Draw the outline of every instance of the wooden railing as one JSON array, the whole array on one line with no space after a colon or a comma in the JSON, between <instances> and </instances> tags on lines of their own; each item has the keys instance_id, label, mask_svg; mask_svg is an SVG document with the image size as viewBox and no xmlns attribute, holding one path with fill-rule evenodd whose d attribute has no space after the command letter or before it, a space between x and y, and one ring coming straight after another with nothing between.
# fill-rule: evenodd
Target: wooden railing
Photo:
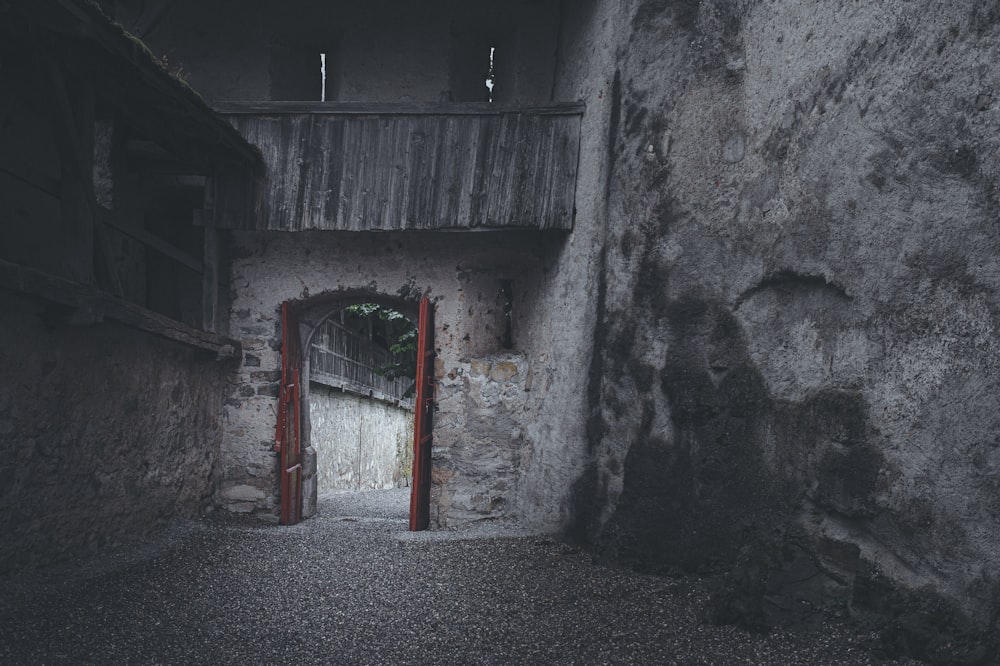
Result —
<instances>
[{"instance_id":1,"label":"wooden railing","mask_svg":"<svg viewBox=\"0 0 1000 666\"><path fill-rule=\"evenodd\" d=\"M214 225L226 228L282 230L322 229L359 231L376 230L509 228L572 229L583 105L569 104L527 109L505 109L486 104L440 105L382 105L343 103L256 102L215 104L215 108L261 151L267 168L267 182L259 185L253 210L245 211L246 193L241 184L219 179L214 197Z\"/></svg>"},{"instance_id":2,"label":"wooden railing","mask_svg":"<svg viewBox=\"0 0 1000 666\"><path fill-rule=\"evenodd\" d=\"M321 324L315 333L309 350L310 366L310 380L359 394L399 403L405 407L412 407L412 396L406 396L406 392L414 385L413 377L402 377L391 380L376 371L403 360L374 343L367 335L355 332L338 322L328 319Z\"/></svg>"}]
</instances>

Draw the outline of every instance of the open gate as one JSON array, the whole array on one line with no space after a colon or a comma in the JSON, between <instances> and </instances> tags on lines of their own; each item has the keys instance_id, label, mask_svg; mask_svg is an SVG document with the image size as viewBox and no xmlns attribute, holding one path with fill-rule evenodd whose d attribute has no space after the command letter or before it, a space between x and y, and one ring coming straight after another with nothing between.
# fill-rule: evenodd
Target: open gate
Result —
<instances>
[{"instance_id":1,"label":"open gate","mask_svg":"<svg viewBox=\"0 0 1000 666\"><path fill-rule=\"evenodd\" d=\"M301 519L302 495L301 425L301 392L302 351L297 317L287 301L281 308L282 340L282 366L275 443L275 449L279 454L280 496L281 505L280 523L286 525L296 525Z\"/></svg>"},{"instance_id":2,"label":"open gate","mask_svg":"<svg viewBox=\"0 0 1000 666\"><path fill-rule=\"evenodd\" d=\"M281 308L282 340L282 365L275 442L275 449L279 455L280 495L280 523L286 525L296 525L301 519L302 495L301 425L301 378L303 358L297 315L286 301ZM433 379L435 352L433 338L433 309L428 298L423 298L419 307L414 436L413 479L411 489L409 527L411 531L425 530L429 524L433 406Z\"/></svg>"},{"instance_id":3,"label":"open gate","mask_svg":"<svg viewBox=\"0 0 1000 666\"><path fill-rule=\"evenodd\" d=\"M416 531L427 529L429 522L433 404L433 376L435 355L433 337L433 309L428 298L423 298L419 307L414 434L414 449L409 524L409 530Z\"/></svg>"}]
</instances>

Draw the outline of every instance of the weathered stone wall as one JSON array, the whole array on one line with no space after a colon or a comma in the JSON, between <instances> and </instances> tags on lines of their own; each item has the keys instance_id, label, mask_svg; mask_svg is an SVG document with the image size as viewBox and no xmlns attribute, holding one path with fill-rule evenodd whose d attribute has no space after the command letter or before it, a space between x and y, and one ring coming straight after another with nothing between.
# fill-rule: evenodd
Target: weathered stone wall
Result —
<instances>
[{"instance_id":1,"label":"weathered stone wall","mask_svg":"<svg viewBox=\"0 0 1000 666\"><path fill-rule=\"evenodd\" d=\"M529 399L531 417L523 434L530 446L522 452L518 507L521 521L535 529L554 531L565 528L582 502L601 501L594 490L573 486L592 453L588 440L591 376L596 371L591 361L598 311L604 299L601 289L602 247L608 213L609 122L614 113L613 80L619 45L625 38L619 27L628 20L628 6L590 0L565 8L560 29L554 101L583 101L586 105L582 128L574 229L563 243L549 247L544 257L545 270L523 299L530 299L530 315L522 325L522 335L534 341Z\"/></svg>"},{"instance_id":2,"label":"weathered stone wall","mask_svg":"<svg viewBox=\"0 0 1000 666\"><path fill-rule=\"evenodd\" d=\"M530 440L527 431L536 417L526 399L534 384L534 370L528 357L522 354L505 353L460 361L449 366L444 376L438 379L437 411L434 424L432 518L439 526L452 526L479 519L519 515L518 496L522 458L531 453L537 443Z\"/></svg>"},{"instance_id":3,"label":"weathered stone wall","mask_svg":"<svg viewBox=\"0 0 1000 666\"><path fill-rule=\"evenodd\" d=\"M242 232L234 234L232 281L234 295L230 333L244 344L244 361L226 399L222 503L231 510L250 511L273 518L277 500L277 463L273 449L276 399L280 372L279 306L289 300L303 315L303 336L308 343L309 327L346 304L375 300L412 315L420 298L427 295L435 305L435 376L438 381L434 427L432 504L446 509L431 509L437 525L456 525L474 519L507 514L516 503L519 452L533 446L523 434L536 417L527 399L550 390L547 382L531 382L530 377L546 377L544 349L529 333L540 314L535 308L532 295L544 272L543 257L562 237L533 232L459 233ZM504 318L501 288L505 281L512 285L515 350L504 351ZM492 417L482 400L506 410ZM500 470L504 473L480 473L478 469ZM483 370L499 364L502 371Z\"/></svg>"},{"instance_id":4,"label":"weathered stone wall","mask_svg":"<svg viewBox=\"0 0 1000 666\"><path fill-rule=\"evenodd\" d=\"M857 613L906 609L889 639L931 656L935 650L978 651L980 643L959 641L955 608L986 632L1000 609L1000 508L997 404L1000 357L995 341L1000 303L997 222L999 112L1000 5L994 2L892 1L873 3L654 1L632 3L632 20L619 24L627 42L618 55L612 94L610 214L601 284L599 347L592 394L591 467L578 482L581 500L574 524L611 554L654 568L735 569L731 591L757 600L720 600L719 618L766 623L787 620L781 607L848 606Z\"/></svg>"},{"instance_id":5,"label":"weathered stone wall","mask_svg":"<svg viewBox=\"0 0 1000 666\"><path fill-rule=\"evenodd\" d=\"M0 366L4 371L0 389L0 552L0 571L49 563L91 552L98 547L138 538L162 527L171 517L196 515L213 503L221 430L219 418L229 367L215 360L213 356L112 323L83 327L57 326L58 312L27 298L0 295Z\"/></svg>"},{"instance_id":6,"label":"weathered stone wall","mask_svg":"<svg viewBox=\"0 0 1000 666\"><path fill-rule=\"evenodd\" d=\"M310 444L315 451L317 466L316 479L319 493L340 490L363 490L384 489L408 486L411 475L413 440L413 411L396 405L332 388L316 382L311 383L308 400L311 428Z\"/></svg>"}]
</instances>

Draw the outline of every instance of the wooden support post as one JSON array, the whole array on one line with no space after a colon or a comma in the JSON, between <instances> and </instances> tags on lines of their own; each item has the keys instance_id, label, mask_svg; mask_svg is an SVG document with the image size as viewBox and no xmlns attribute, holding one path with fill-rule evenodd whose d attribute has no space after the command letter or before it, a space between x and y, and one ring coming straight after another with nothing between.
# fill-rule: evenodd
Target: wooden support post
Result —
<instances>
[{"instance_id":1,"label":"wooden support post","mask_svg":"<svg viewBox=\"0 0 1000 666\"><path fill-rule=\"evenodd\" d=\"M60 116L55 123L55 134L58 138L63 166L62 170L63 192L63 213L72 215L73 211L79 212L67 221L82 228L81 233L90 239L89 248L93 248L95 238L99 252L102 256L113 292L116 296L123 297L124 290L114 262L114 253L108 233L100 217L93 185L93 130L95 101L93 86L88 82L81 100L81 109L75 110L73 100L68 90L64 75L59 65L51 54L43 53ZM74 180L78 187L69 184Z\"/></svg>"},{"instance_id":2,"label":"wooden support post","mask_svg":"<svg viewBox=\"0 0 1000 666\"><path fill-rule=\"evenodd\" d=\"M203 273L204 269L203 262L197 258L156 235L145 230L124 222L116 217L113 212L107 210L102 207L98 211L98 219L106 225L115 229L141 243L148 248L181 264L197 273Z\"/></svg>"},{"instance_id":3,"label":"wooden support post","mask_svg":"<svg viewBox=\"0 0 1000 666\"><path fill-rule=\"evenodd\" d=\"M203 270L202 277L203 329L210 332L219 332L219 231L213 227L203 227L204 239Z\"/></svg>"}]
</instances>

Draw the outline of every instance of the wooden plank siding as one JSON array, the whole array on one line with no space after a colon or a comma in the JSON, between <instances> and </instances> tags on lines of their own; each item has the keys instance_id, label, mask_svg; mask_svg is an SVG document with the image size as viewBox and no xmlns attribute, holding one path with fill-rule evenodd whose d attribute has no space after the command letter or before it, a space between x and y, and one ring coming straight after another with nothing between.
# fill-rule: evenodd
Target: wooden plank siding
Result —
<instances>
[{"instance_id":1,"label":"wooden plank siding","mask_svg":"<svg viewBox=\"0 0 1000 666\"><path fill-rule=\"evenodd\" d=\"M365 336L331 319L327 319L317 328L309 349L310 369L310 380L357 393L408 405L412 404L412 399L406 397L406 393L414 384L414 377L403 377L389 379L377 371L403 361L402 357L392 354Z\"/></svg>"},{"instance_id":2,"label":"wooden plank siding","mask_svg":"<svg viewBox=\"0 0 1000 666\"><path fill-rule=\"evenodd\" d=\"M249 142L261 149L268 176L249 215L245 208L246 192L224 178L219 179L214 197L216 227L296 231L311 229L359 231L382 230L502 228L572 229L583 105L568 104L536 109L498 109L489 105L403 106L333 103L270 102L216 105L219 110Z\"/></svg>"}]
</instances>

